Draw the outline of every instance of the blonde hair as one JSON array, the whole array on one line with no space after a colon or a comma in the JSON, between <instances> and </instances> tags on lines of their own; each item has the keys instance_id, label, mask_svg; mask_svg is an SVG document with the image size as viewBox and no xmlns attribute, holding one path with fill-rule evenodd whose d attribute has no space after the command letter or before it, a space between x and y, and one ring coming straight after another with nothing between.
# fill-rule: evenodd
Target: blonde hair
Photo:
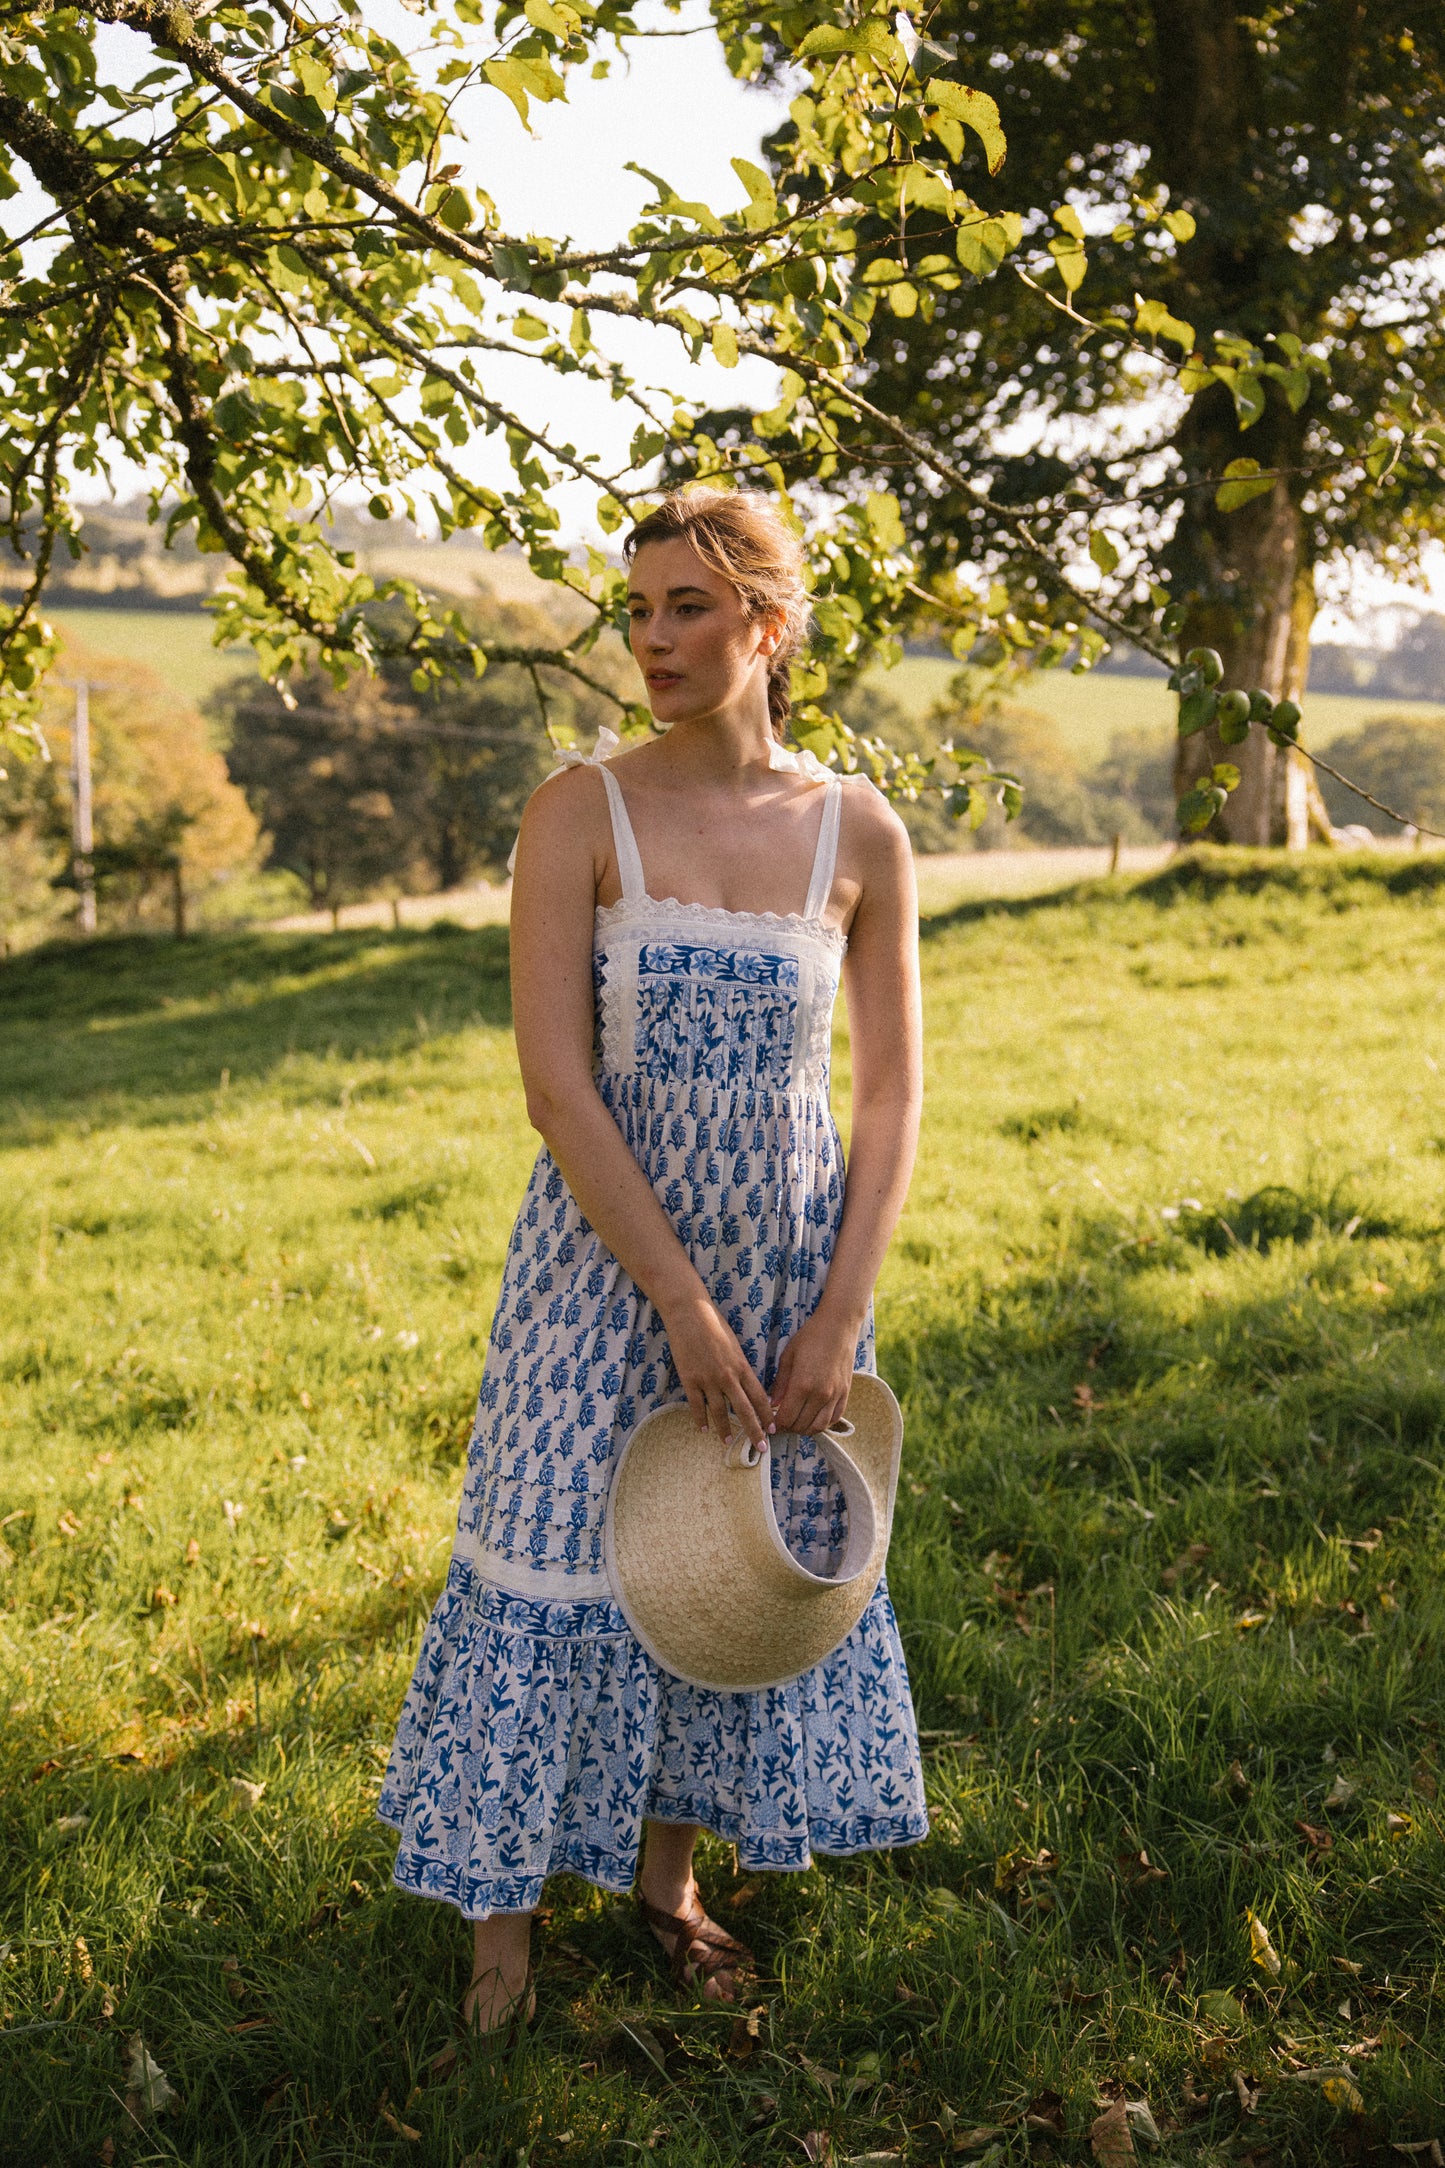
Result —
<instances>
[{"instance_id":1,"label":"blonde hair","mask_svg":"<svg viewBox=\"0 0 1445 2168\"><path fill-rule=\"evenodd\" d=\"M694 484L671 494L633 527L622 548L629 566L646 544L674 540L687 541L704 563L734 586L750 616L766 615L780 621L779 637L768 663L768 701L771 726L776 737L783 738L791 708L790 669L806 638L811 608L803 579L803 548L769 499L754 491L725 491Z\"/></svg>"}]
</instances>

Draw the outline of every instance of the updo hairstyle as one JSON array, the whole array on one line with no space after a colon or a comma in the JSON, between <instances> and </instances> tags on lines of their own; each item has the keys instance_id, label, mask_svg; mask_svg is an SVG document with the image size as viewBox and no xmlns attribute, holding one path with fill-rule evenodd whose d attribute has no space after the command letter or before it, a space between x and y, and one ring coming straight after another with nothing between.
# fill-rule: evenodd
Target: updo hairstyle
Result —
<instances>
[{"instance_id":1,"label":"updo hairstyle","mask_svg":"<svg viewBox=\"0 0 1445 2168\"><path fill-rule=\"evenodd\" d=\"M777 644L768 660L768 704L773 735L782 740L790 712L790 666L804 645L811 608L803 579L803 547L768 498L753 491L726 491L694 484L665 497L659 506L635 525L623 545L624 559L630 566L643 546L678 539L688 543L705 564L734 586L750 616L768 616L780 625Z\"/></svg>"}]
</instances>

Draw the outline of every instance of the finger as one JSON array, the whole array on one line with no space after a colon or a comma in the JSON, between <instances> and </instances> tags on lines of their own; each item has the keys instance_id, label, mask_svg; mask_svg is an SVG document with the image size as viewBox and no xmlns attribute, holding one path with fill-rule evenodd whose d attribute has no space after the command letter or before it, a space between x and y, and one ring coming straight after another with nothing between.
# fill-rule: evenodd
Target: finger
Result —
<instances>
[{"instance_id":1,"label":"finger","mask_svg":"<svg viewBox=\"0 0 1445 2168\"><path fill-rule=\"evenodd\" d=\"M708 1415L705 1397L701 1389L694 1387L685 1388L688 1405L696 1428L701 1431L708 1427Z\"/></svg>"},{"instance_id":2,"label":"finger","mask_svg":"<svg viewBox=\"0 0 1445 2168\"><path fill-rule=\"evenodd\" d=\"M708 1394L708 1408L711 1425L719 1437L725 1441L732 1436L734 1426L726 1388L720 1384L710 1388Z\"/></svg>"},{"instance_id":3,"label":"finger","mask_svg":"<svg viewBox=\"0 0 1445 2168\"><path fill-rule=\"evenodd\" d=\"M775 1410L783 1403L790 1388L793 1363L793 1343L790 1342L785 1349L778 1365L770 1398L771 1406Z\"/></svg>"},{"instance_id":4,"label":"finger","mask_svg":"<svg viewBox=\"0 0 1445 2168\"><path fill-rule=\"evenodd\" d=\"M738 1380L738 1391L742 1397L735 1400L735 1404L751 1426L756 1426L752 1433L758 1443L771 1432L775 1424L774 1410L769 1396L751 1367L744 1365Z\"/></svg>"}]
</instances>

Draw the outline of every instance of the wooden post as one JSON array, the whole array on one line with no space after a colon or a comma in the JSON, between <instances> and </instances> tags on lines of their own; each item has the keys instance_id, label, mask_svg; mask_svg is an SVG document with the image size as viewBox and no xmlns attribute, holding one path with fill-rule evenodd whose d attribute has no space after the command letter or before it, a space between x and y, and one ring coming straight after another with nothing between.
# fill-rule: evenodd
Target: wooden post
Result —
<instances>
[{"instance_id":1,"label":"wooden post","mask_svg":"<svg viewBox=\"0 0 1445 2168\"><path fill-rule=\"evenodd\" d=\"M96 932L96 906L93 859L92 773L90 735L89 682L82 678L75 682L75 709L71 752L73 875L79 899L78 928L83 937L93 937Z\"/></svg>"}]
</instances>

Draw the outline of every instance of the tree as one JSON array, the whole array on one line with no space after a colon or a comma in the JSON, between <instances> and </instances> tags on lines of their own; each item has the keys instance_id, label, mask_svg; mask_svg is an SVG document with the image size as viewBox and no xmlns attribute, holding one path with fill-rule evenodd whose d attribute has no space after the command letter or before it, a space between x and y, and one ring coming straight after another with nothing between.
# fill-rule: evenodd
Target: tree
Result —
<instances>
[{"instance_id":1,"label":"tree","mask_svg":"<svg viewBox=\"0 0 1445 2168\"><path fill-rule=\"evenodd\" d=\"M482 678L449 679L416 693L405 665L390 660L372 677L339 688L319 669L294 682L289 706L271 688L243 682L225 687L212 704L225 736L227 765L267 833L268 862L304 879L314 905L333 907L384 888L405 893L454 888L469 879L503 874L527 797L552 764L531 675L515 663L494 665ZM461 614L483 642L546 645L563 635L539 608L494 604ZM594 734L612 711L600 696L564 682L544 697L555 729ZM600 680L620 675L605 651L595 661Z\"/></svg>"},{"instance_id":2,"label":"tree","mask_svg":"<svg viewBox=\"0 0 1445 2168\"><path fill-rule=\"evenodd\" d=\"M1445 721L1385 714L1330 744L1331 760L1349 770L1379 801L1411 807L1421 821L1437 828L1445 826ZM1348 794L1327 778L1323 788L1333 816L1342 823L1359 820L1359 811ZM1374 823L1388 832L1397 832L1393 823Z\"/></svg>"},{"instance_id":3,"label":"tree","mask_svg":"<svg viewBox=\"0 0 1445 2168\"><path fill-rule=\"evenodd\" d=\"M63 654L64 678L89 680L96 877L102 921L114 927L174 924L188 897L254 863L259 831L243 796L232 782L198 712L142 665L92 653L70 641ZM53 760L16 762L0 783L0 907L6 910L5 934L46 932L65 916L71 859L70 761L73 696L67 684L52 681L44 696L39 725Z\"/></svg>"},{"instance_id":4,"label":"tree","mask_svg":"<svg viewBox=\"0 0 1445 2168\"><path fill-rule=\"evenodd\" d=\"M1031 536L1062 554L1090 543L1106 605L1132 623L1148 582L1167 585L1181 648L1216 648L1227 683L1301 700L1319 570L1358 556L1403 573L1445 525L1440 416L1445 369L1445 14L1416 0L1304 0L1262 13L1211 0L940 0L929 35L955 43L960 68L998 95L1011 135L1004 187L991 183L970 141L952 177L986 205L1030 203L1053 211L1032 221L1033 256L1008 275L974 277L899 322L877 315L861 369L870 397L929 441L946 443L952 475L923 464L896 484L920 559L938 585L972 560L991 560L1011 583L1041 568L1009 549L995 507L1023 510ZM1258 723L1230 744L1212 724L1181 738L1177 781L1182 791L1223 759L1244 770L1219 824L1237 840L1283 840L1288 795L1299 840L1304 770ZM879 224L862 240L875 254L868 276L904 276L933 244ZM806 190L789 128L775 148L780 187Z\"/></svg>"},{"instance_id":5,"label":"tree","mask_svg":"<svg viewBox=\"0 0 1445 2168\"><path fill-rule=\"evenodd\" d=\"M1017 789L970 750L927 762L854 737L825 704L830 674L845 676L928 609L985 647L1048 662L1101 649L1089 615L1159 651L1164 591L1089 598L1072 570L1077 541L1114 493L1091 482L1041 518L1016 494L976 508L999 579L936 581L929 537L900 517L900 493L966 508L977 469L956 457L946 404L880 405L878 320L918 337L970 280L988 280L1048 218L1009 183L1013 209L982 204L1007 148L984 53L917 34L874 0L716 10L727 61L744 78L786 54L795 96L772 172L734 159L742 203L730 210L684 201L660 178L649 211L616 247L584 251L563 237L505 233L456 131L463 90L526 120L532 101L564 99L568 72L643 34L619 0L408 0L423 46L410 56L344 0L319 0L314 13L221 3L193 16L179 0L95 0L90 9L10 8L0 112L0 190L23 165L49 198L48 214L0 265L0 516L30 584L0 620L0 656L14 724L22 728L51 647L39 603L56 550L84 547L68 477L105 478L120 452L155 475L154 516L233 561L217 636L250 638L269 678L318 664L340 682L357 661L404 660L417 691L502 658L568 675L606 697L590 653L619 606L621 573L600 551L574 566L557 543L559 488L589 490L604 531L645 501L661 454L682 447L692 469L775 487L807 528L817 596L814 657L797 675L797 732L818 751L866 765L901 795L937 788L973 821ZM543 649L478 640L405 580L373 584L337 547L323 516L340 493L360 490L381 517L424 496L442 532L476 527L493 546L519 542L537 571L582 596L591 615L577 636ZM677 341L728 366L747 353L779 371L779 397L738 451L725 449L666 388ZM630 457L619 472L551 433L548 385L582 372L637 416ZM1152 356L1181 329L1152 292L1127 319L1109 312L1072 368L1107 388L1127 353ZM1221 332L1194 374L1237 391L1323 366L1276 344L1273 360ZM1186 230L1159 196L1113 247L1145 290ZM155 66L128 92L105 83L96 63L96 25L121 25L152 49ZM654 387L606 354L595 329L615 318L656 336ZM1047 261L1069 295L1086 255L1078 211L1059 206ZM495 382L496 354L535 363L535 394L510 404ZM1089 326L1075 310L1038 328L1042 350ZM485 480L479 448L488 436L507 448L509 474ZM1224 793L1218 765L1190 815ZM1406 462L1435 457L1418 431Z\"/></svg>"}]
</instances>

